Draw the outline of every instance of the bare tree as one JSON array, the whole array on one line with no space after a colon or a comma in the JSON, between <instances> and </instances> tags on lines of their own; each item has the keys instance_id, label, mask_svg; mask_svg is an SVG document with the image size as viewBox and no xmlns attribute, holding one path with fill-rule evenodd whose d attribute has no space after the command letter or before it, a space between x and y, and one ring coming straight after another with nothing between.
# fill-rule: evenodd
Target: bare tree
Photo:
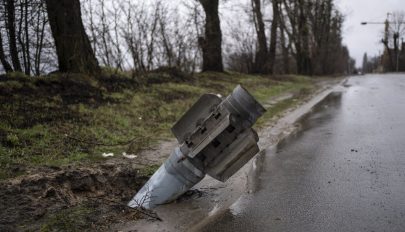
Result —
<instances>
[{"instance_id":1,"label":"bare tree","mask_svg":"<svg viewBox=\"0 0 405 232\"><path fill-rule=\"evenodd\" d=\"M297 72L301 74L310 75L314 74L317 75L334 74L347 72L347 67L352 61L346 47L342 45L342 36L343 16L335 7L332 0L282 0L281 8L284 13L280 18L281 37L285 42L284 32L287 37L287 41L292 44L290 51L295 59ZM285 50L282 52L285 54Z\"/></svg>"},{"instance_id":2,"label":"bare tree","mask_svg":"<svg viewBox=\"0 0 405 232\"><path fill-rule=\"evenodd\" d=\"M279 0L272 0L273 15L272 20L271 31L270 38L269 55L268 53L269 59L269 63L268 65L269 69L269 73L273 73L274 65L276 57L277 37L277 30L279 26L278 24L280 15L279 10Z\"/></svg>"},{"instance_id":3,"label":"bare tree","mask_svg":"<svg viewBox=\"0 0 405 232\"><path fill-rule=\"evenodd\" d=\"M261 10L261 0L251 0L252 9L253 15L253 19L256 31L257 37L257 41L258 47L256 51L254 69L253 71L256 73L266 73L267 71L268 49L267 45L267 41L264 22L263 17Z\"/></svg>"},{"instance_id":4,"label":"bare tree","mask_svg":"<svg viewBox=\"0 0 405 232\"><path fill-rule=\"evenodd\" d=\"M280 44L282 55L281 53L282 59L282 72L285 73L290 73L290 54L289 56L290 44L292 43L289 43L288 44L283 25L280 28ZM273 69L274 71L274 67L273 65Z\"/></svg>"},{"instance_id":5,"label":"bare tree","mask_svg":"<svg viewBox=\"0 0 405 232\"><path fill-rule=\"evenodd\" d=\"M238 24L239 26L235 27L232 31L231 35L234 41L232 45L234 51L230 53L228 59L228 68L233 71L244 73L253 73L255 66L255 62L254 62L256 50L256 41L254 37L254 32L246 31L248 32L243 32L236 30L242 26Z\"/></svg>"},{"instance_id":6,"label":"bare tree","mask_svg":"<svg viewBox=\"0 0 405 232\"><path fill-rule=\"evenodd\" d=\"M45 39L46 31L46 27L48 23L44 2L42 0L37 6L37 12L35 25L34 29L35 33L34 51L34 71L35 75L39 76L42 72L41 67L43 55Z\"/></svg>"},{"instance_id":7,"label":"bare tree","mask_svg":"<svg viewBox=\"0 0 405 232\"><path fill-rule=\"evenodd\" d=\"M1 29L0 30L0 61L3 66L5 71L8 73L8 72L12 72L13 70L13 69L9 63L8 62L6 58L6 57L3 46L2 36Z\"/></svg>"},{"instance_id":8,"label":"bare tree","mask_svg":"<svg viewBox=\"0 0 405 232\"><path fill-rule=\"evenodd\" d=\"M81 0L63 1L49 0L3 0L0 4L0 61L7 72L14 71L15 61L25 73L38 75L52 71L57 67L57 60L61 71L94 73L94 69L99 71L98 62L111 70L132 70L136 72L146 72L161 68L174 67L188 72L203 71L224 71L223 59L228 69L244 72L263 73L286 73L297 72L301 74L316 75L344 72L351 62L347 49L342 44L341 30L343 18L334 5L334 0L251 0L242 2L211 0L185 0L180 4L175 6L163 0L140 1L120 0ZM386 52L393 59L399 50L397 34L390 32ZM218 8L228 13L222 15L226 26L221 29ZM88 37L84 30L88 30Z\"/></svg>"},{"instance_id":9,"label":"bare tree","mask_svg":"<svg viewBox=\"0 0 405 232\"><path fill-rule=\"evenodd\" d=\"M31 19L34 12L33 11L32 2L27 0L20 0L18 5L19 13L19 19L17 20L18 24L17 39L22 54L22 58L24 70L25 75L31 75L31 60L30 41L31 43L30 36L30 25L33 23Z\"/></svg>"},{"instance_id":10,"label":"bare tree","mask_svg":"<svg viewBox=\"0 0 405 232\"><path fill-rule=\"evenodd\" d=\"M95 74L99 73L100 69L91 46L83 25L81 15L80 0L46 0L47 9L49 21L51 28L53 37L55 41L56 49L58 57L59 71L63 72L84 73Z\"/></svg>"},{"instance_id":11,"label":"bare tree","mask_svg":"<svg viewBox=\"0 0 405 232\"><path fill-rule=\"evenodd\" d=\"M14 67L14 71L22 71L20 62L18 54L16 33L15 14L15 7L14 0L5 0L6 11L7 17L7 22L6 24L8 32L9 40L9 44L12 61L13 67Z\"/></svg>"},{"instance_id":12,"label":"bare tree","mask_svg":"<svg viewBox=\"0 0 405 232\"><path fill-rule=\"evenodd\" d=\"M399 71L401 65L400 64L400 50L399 46L400 40L405 34L405 12L403 11L396 11L391 14L391 21L389 25L388 32L388 41L386 41L386 47L390 56L391 70L394 71ZM391 52L389 47L393 47L393 52L392 50Z\"/></svg>"},{"instance_id":13,"label":"bare tree","mask_svg":"<svg viewBox=\"0 0 405 232\"><path fill-rule=\"evenodd\" d=\"M199 38L199 43L202 49L203 57L203 62L202 71L216 71L221 72L223 71L222 50L222 35L220 25L220 21L218 11L218 0L199 0L204 10L205 14L205 36Z\"/></svg>"}]
</instances>

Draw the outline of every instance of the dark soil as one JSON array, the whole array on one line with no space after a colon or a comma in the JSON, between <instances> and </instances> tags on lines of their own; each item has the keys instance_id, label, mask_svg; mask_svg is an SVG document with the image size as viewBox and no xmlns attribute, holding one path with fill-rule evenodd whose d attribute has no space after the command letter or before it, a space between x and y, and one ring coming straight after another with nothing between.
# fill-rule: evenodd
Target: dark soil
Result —
<instances>
[{"instance_id":1,"label":"dark soil","mask_svg":"<svg viewBox=\"0 0 405 232\"><path fill-rule=\"evenodd\" d=\"M122 220L133 220L142 216L139 212L125 206L126 204L138 189L146 182L148 177L142 176L130 165L105 164L97 167L43 167L36 170L31 170L32 174L0 182L0 231L36 231L40 230L47 231L69 231L81 229L99 231L108 230L108 224Z\"/></svg>"}]
</instances>

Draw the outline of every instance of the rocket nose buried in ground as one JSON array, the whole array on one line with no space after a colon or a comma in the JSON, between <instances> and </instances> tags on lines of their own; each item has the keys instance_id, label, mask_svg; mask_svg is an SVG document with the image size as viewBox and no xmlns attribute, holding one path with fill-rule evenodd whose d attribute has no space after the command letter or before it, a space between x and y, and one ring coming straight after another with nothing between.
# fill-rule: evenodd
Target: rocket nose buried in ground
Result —
<instances>
[{"instance_id":1,"label":"rocket nose buried in ground","mask_svg":"<svg viewBox=\"0 0 405 232\"><path fill-rule=\"evenodd\" d=\"M154 174L129 203L128 206L135 207L153 208L159 205L173 201L203 179L206 173L219 181L225 181L251 159L259 150L257 143L258 139L257 134L251 127L266 110L239 84L228 97L222 98L213 94L204 94L180 119L173 127L172 131L180 144L165 162Z\"/></svg>"}]
</instances>

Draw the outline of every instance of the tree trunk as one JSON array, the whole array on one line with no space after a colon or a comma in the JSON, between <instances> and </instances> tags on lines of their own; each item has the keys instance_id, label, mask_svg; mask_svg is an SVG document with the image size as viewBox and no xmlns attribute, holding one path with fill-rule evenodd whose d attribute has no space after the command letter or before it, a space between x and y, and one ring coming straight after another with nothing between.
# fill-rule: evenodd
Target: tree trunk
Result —
<instances>
[{"instance_id":1,"label":"tree trunk","mask_svg":"<svg viewBox=\"0 0 405 232\"><path fill-rule=\"evenodd\" d=\"M398 66L399 68L398 62L399 58L398 60L398 45L399 33L394 33L393 38L394 45L395 59L395 64L394 71L397 72L398 72Z\"/></svg>"},{"instance_id":2,"label":"tree trunk","mask_svg":"<svg viewBox=\"0 0 405 232\"><path fill-rule=\"evenodd\" d=\"M29 16L28 11L29 8L28 7L29 3L28 0L26 0L24 1L25 7L25 13L24 17L25 29L25 40L26 46L25 44L26 54L26 61L25 70L25 74L30 75L31 69L31 64L30 47L29 28L29 24L28 20Z\"/></svg>"},{"instance_id":3,"label":"tree trunk","mask_svg":"<svg viewBox=\"0 0 405 232\"><path fill-rule=\"evenodd\" d=\"M6 73L12 72L13 70L11 66L6 59L3 47L3 44L1 32L0 30L0 61L3 66L5 71L6 71Z\"/></svg>"},{"instance_id":4,"label":"tree trunk","mask_svg":"<svg viewBox=\"0 0 405 232\"><path fill-rule=\"evenodd\" d=\"M45 28L47 24L46 18L44 10L44 4L43 2L39 5L38 12L36 22L36 33L35 35L36 39L36 43L34 57L34 69L35 75L39 76L41 73L41 64L42 52L44 44L45 32Z\"/></svg>"},{"instance_id":5,"label":"tree trunk","mask_svg":"<svg viewBox=\"0 0 405 232\"><path fill-rule=\"evenodd\" d=\"M21 66L19 59L16 41L15 20L15 9L14 0L6 0L7 23L7 26L9 38L9 43L10 51L12 62L14 69L14 71L22 71Z\"/></svg>"},{"instance_id":6,"label":"tree trunk","mask_svg":"<svg viewBox=\"0 0 405 232\"><path fill-rule=\"evenodd\" d=\"M221 45L222 41L222 38L220 25L220 21L218 13L218 0L199 0L204 10L206 16L205 29L205 38L199 38L199 43L202 49L203 57L203 64L202 71L214 71L223 72L222 53Z\"/></svg>"},{"instance_id":7,"label":"tree trunk","mask_svg":"<svg viewBox=\"0 0 405 232\"><path fill-rule=\"evenodd\" d=\"M55 43L57 55L58 57L59 71L63 72L97 74L101 71L100 70L97 60L91 46L87 35L84 28L81 16L80 4L80 0L46 0L47 11L52 33Z\"/></svg>"},{"instance_id":8,"label":"tree trunk","mask_svg":"<svg viewBox=\"0 0 405 232\"><path fill-rule=\"evenodd\" d=\"M276 55L276 49L277 41L276 43L277 37L277 32L279 16L279 5L278 0L274 0L272 1L273 13L273 18L271 28L270 48L269 49L269 64L268 62L269 73L273 73L274 64Z\"/></svg>"},{"instance_id":9,"label":"tree trunk","mask_svg":"<svg viewBox=\"0 0 405 232\"><path fill-rule=\"evenodd\" d=\"M385 51L387 52L389 61L389 66L388 70L384 70L387 71L393 71L394 69L394 64L392 51L389 47L388 42L387 40L382 40L383 43L385 47Z\"/></svg>"},{"instance_id":10,"label":"tree trunk","mask_svg":"<svg viewBox=\"0 0 405 232\"><path fill-rule=\"evenodd\" d=\"M297 43L300 43L299 50L297 47L297 69L299 74L310 75L312 75L312 66L311 59L309 51L309 30L308 28L306 15L308 12L306 8L306 4L304 0L299 0L299 20L298 24L299 42Z\"/></svg>"},{"instance_id":11,"label":"tree trunk","mask_svg":"<svg viewBox=\"0 0 405 232\"><path fill-rule=\"evenodd\" d=\"M286 43L285 33L283 27L280 27L280 40L282 52L283 68L284 75L285 74L290 73L289 63L289 55L288 46Z\"/></svg>"},{"instance_id":12,"label":"tree trunk","mask_svg":"<svg viewBox=\"0 0 405 232\"><path fill-rule=\"evenodd\" d=\"M265 31L265 29L262 12L261 11L261 0L252 0L251 3L252 5L252 9L254 16L255 27L257 35L257 39L258 45L255 57L255 61L254 70L252 70L256 73L261 73L263 74L267 72L267 61L268 57L267 42Z\"/></svg>"}]
</instances>

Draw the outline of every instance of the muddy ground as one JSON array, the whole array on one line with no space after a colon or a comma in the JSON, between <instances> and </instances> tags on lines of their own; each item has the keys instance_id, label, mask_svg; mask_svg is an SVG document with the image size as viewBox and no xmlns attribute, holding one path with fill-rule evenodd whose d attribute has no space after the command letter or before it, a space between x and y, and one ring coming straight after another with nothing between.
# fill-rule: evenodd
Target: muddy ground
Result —
<instances>
[{"instance_id":1,"label":"muddy ground","mask_svg":"<svg viewBox=\"0 0 405 232\"><path fill-rule=\"evenodd\" d=\"M142 186L148 177L140 173L129 164L106 164L93 167L43 167L39 170L32 171L34 174L24 176L10 180L0 182L0 231L52 231L56 230L73 231L84 229L92 229L96 230L107 229L109 223L119 218L132 220L145 216L138 212L125 207L126 203L138 188Z\"/></svg>"},{"instance_id":2,"label":"muddy ground","mask_svg":"<svg viewBox=\"0 0 405 232\"><path fill-rule=\"evenodd\" d=\"M117 223L144 219L153 221L160 220L159 216L152 211L138 209L136 210L125 206L138 190L143 186L158 166L167 156L177 143L173 140L167 140L160 143L155 149L142 151L134 159L116 158L96 163L92 165L66 166L59 167L55 166L43 166L36 168L29 168L25 172L29 174L6 180L0 181L0 231L110 231L110 226ZM195 193L188 193L184 198L192 197Z\"/></svg>"}]
</instances>

